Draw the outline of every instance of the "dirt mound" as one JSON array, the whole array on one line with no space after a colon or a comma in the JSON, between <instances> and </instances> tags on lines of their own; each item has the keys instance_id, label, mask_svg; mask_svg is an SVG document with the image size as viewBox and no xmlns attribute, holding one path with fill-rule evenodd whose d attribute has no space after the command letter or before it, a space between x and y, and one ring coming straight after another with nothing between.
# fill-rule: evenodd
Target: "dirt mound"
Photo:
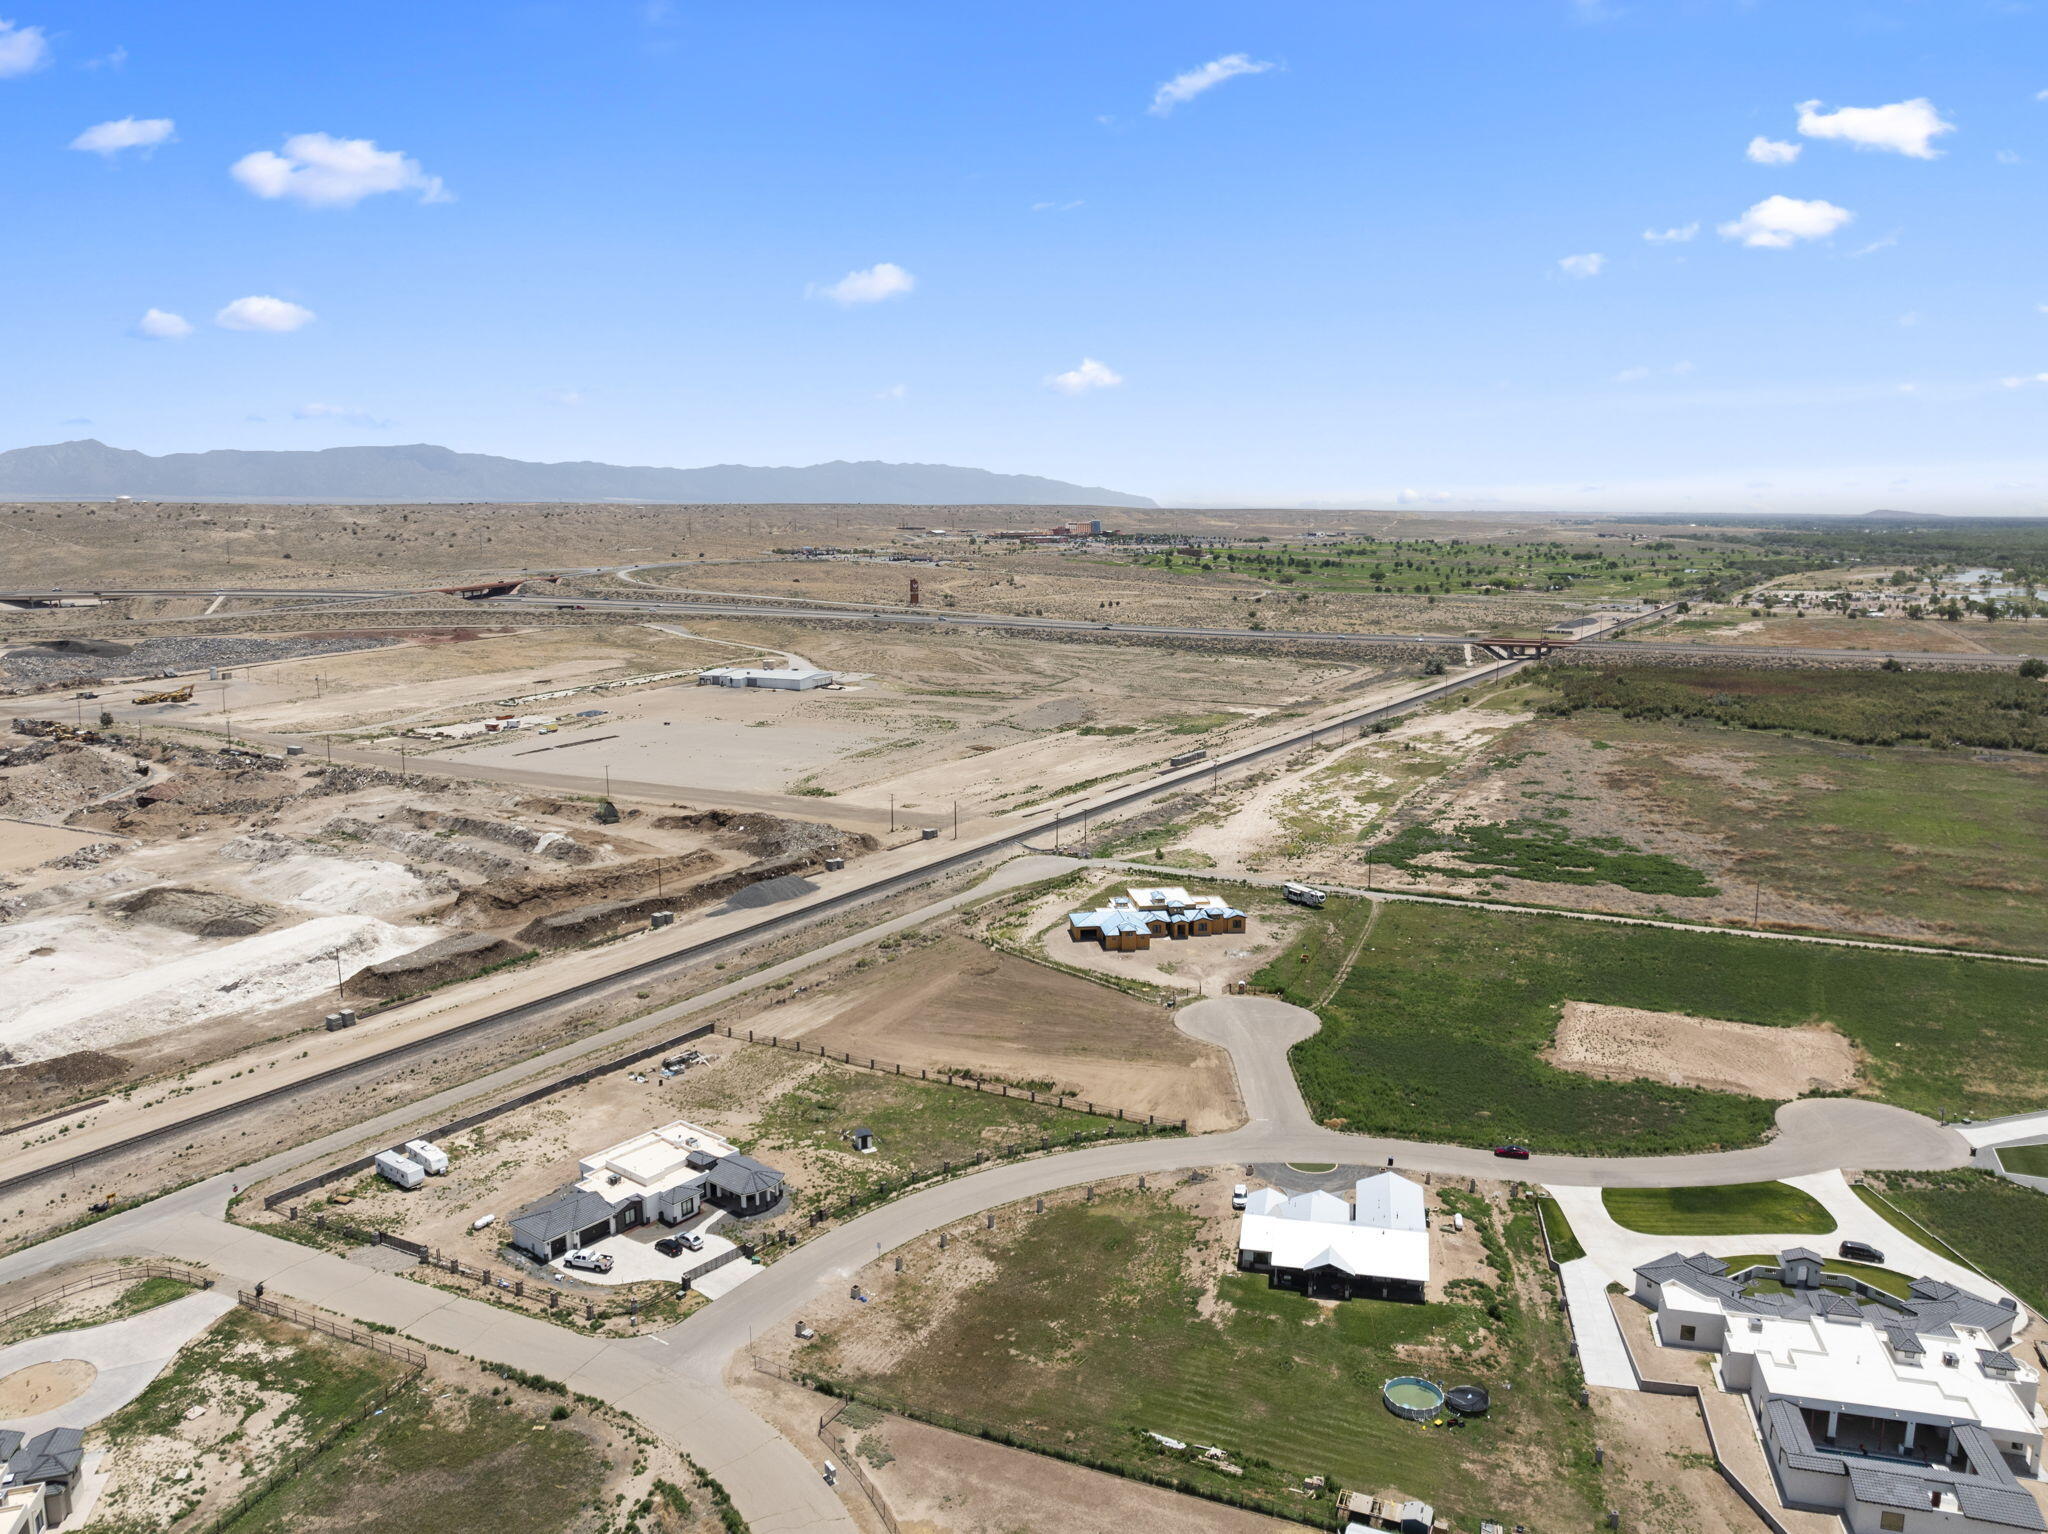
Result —
<instances>
[{"instance_id":1,"label":"dirt mound","mask_svg":"<svg viewBox=\"0 0 2048 1534\"><path fill-rule=\"evenodd\" d=\"M480 927L497 925L512 917L541 917L583 905L638 897L655 886L658 876L677 906L700 903L685 898L693 888L687 881L717 868L720 859L710 852L700 850L678 856L640 858L624 863L566 873L523 873L497 880L489 885L465 890L450 909L449 919L460 926Z\"/></svg>"},{"instance_id":2,"label":"dirt mound","mask_svg":"<svg viewBox=\"0 0 2048 1534\"><path fill-rule=\"evenodd\" d=\"M136 920L206 938L243 937L263 930L279 919L279 910L261 902L222 892L182 886L157 886L108 903L109 908Z\"/></svg>"},{"instance_id":3,"label":"dirt mound","mask_svg":"<svg viewBox=\"0 0 2048 1534\"><path fill-rule=\"evenodd\" d=\"M349 982L350 997L381 999L416 994L471 977L487 967L515 958L529 951L522 946L487 933L464 933L437 941L422 948L359 971Z\"/></svg>"},{"instance_id":4,"label":"dirt mound","mask_svg":"<svg viewBox=\"0 0 2048 1534\"><path fill-rule=\"evenodd\" d=\"M815 859L797 856L760 861L747 867L677 890L581 905L548 914L528 924L518 936L540 947L556 948L600 940L636 926L657 910L680 911L693 909L760 885L782 883L798 872L817 866Z\"/></svg>"},{"instance_id":5,"label":"dirt mound","mask_svg":"<svg viewBox=\"0 0 2048 1534\"><path fill-rule=\"evenodd\" d=\"M711 833L718 842L763 857L810 853L820 856L854 856L879 848L879 840L868 834L847 832L828 824L780 817L760 812L709 810L655 817L649 824L655 830L695 830Z\"/></svg>"},{"instance_id":6,"label":"dirt mound","mask_svg":"<svg viewBox=\"0 0 2048 1534\"><path fill-rule=\"evenodd\" d=\"M797 875L784 875L750 884L737 891L728 899L727 906L732 909L757 909L817 892L818 885Z\"/></svg>"},{"instance_id":7,"label":"dirt mound","mask_svg":"<svg viewBox=\"0 0 2048 1534\"><path fill-rule=\"evenodd\" d=\"M11 770L0 780L0 816L54 823L135 781L138 767L90 747L60 746L41 759Z\"/></svg>"},{"instance_id":8,"label":"dirt mound","mask_svg":"<svg viewBox=\"0 0 2048 1534\"><path fill-rule=\"evenodd\" d=\"M471 815L412 808L405 814L422 829L493 842L512 847L526 854L579 865L595 862L600 855L598 849L577 841L563 832L539 830L507 822Z\"/></svg>"},{"instance_id":9,"label":"dirt mound","mask_svg":"<svg viewBox=\"0 0 2048 1534\"><path fill-rule=\"evenodd\" d=\"M1830 1028L1768 1026L1572 1001L1565 1003L1557 1037L1546 1058L1559 1068L1611 1079L1649 1079L1778 1101L1812 1090L1842 1090L1857 1084L1857 1062L1852 1044Z\"/></svg>"}]
</instances>

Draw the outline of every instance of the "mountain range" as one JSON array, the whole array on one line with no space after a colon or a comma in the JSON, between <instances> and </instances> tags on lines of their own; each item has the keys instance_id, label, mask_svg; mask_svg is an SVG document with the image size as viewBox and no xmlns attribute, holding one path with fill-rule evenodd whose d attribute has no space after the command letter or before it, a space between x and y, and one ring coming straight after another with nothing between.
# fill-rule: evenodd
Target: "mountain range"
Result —
<instances>
[{"instance_id":1,"label":"mountain range","mask_svg":"<svg viewBox=\"0 0 2048 1534\"><path fill-rule=\"evenodd\" d=\"M356 446L304 451L219 450L153 456L83 439L0 452L0 498L42 499L131 497L146 500L593 502L825 504L1154 506L1149 498L1044 478L936 464L837 461L801 467L712 466L688 469L579 462L544 463L456 451L433 445Z\"/></svg>"}]
</instances>

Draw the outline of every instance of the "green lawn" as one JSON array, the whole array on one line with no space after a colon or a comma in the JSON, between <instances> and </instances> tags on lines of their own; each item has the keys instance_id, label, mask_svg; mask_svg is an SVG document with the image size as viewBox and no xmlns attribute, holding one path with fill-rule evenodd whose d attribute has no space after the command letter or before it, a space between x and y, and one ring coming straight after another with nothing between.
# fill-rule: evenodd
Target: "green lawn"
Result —
<instances>
[{"instance_id":1,"label":"green lawn","mask_svg":"<svg viewBox=\"0 0 2048 1534\"><path fill-rule=\"evenodd\" d=\"M799 1353L798 1364L887 1406L1107 1468L1181 1480L1204 1491L1298 1517L1316 1510L1285 1487L1316 1473L1347 1487L1400 1490L1429 1500L1468 1530L1482 1517L1544 1529L1589 1529L1602 1503L1590 1460L1590 1420L1576 1409L1568 1343L1540 1262L1533 1217L1518 1212L1504 1233L1484 1200L1453 1193L1436 1196L1466 1213L1497 1262L1487 1281L1457 1280L1449 1301L1422 1305L1356 1300L1328 1306L1270 1288L1264 1278L1232 1271L1215 1229L1156 1189L1062 1205L975 1241L994 1269L955 1297L948 1281L911 1278L879 1304ZM1395 1419L1379 1399L1386 1377L1421 1371L1447 1385L1481 1381L1494 1393L1494 1413L1454 1433ZM1224 1449L1246 1472L1232 1477L1145 1437L1149 1432ZM895 1362L878 1372L859 1367L868 1330L896 1335ZM1204 1314L1204 1292L1213 1281L1220 1305Z\"/></svg>"},{"instance_id":2,"label":"green lawn","mask_svg":"<svg viewBox=\"0 0 2048 1534\"><path fill-rule=\"evenodd\" d=\"M1837 1228L1833 1217L1809 1195L1785 1183L1767 1183L1658 1189L1610 1188L1603 1191L1603 1203L1609 1216L1626 1229L1649 1234L1698 1236L1752 1233L1826 1235Z\"/></svg>"},{"instance_id":3,"label":"green lawn","mask_svg":"<svg viewBox=\"0 0 2048 1534\"><path fill-rule=\"evenodd\" d=\"M1549 1237L1553 1257L1560 1264L1580 1258L1586 1254L1560 1204L1554 1200L1546 1200L1541 1204L1542 1218Z\"/></svg>"},{"instance_id":4,"label":"green lawn","mask_svg":"<svg viewBox=\"0 0 2048 1534\"><path fill-rule=\"evenodd\" d=\"M2037 1313L2048 1312L2048 1196L1988 1172L1966 1169L1946 1172L1866 1174L1867 1180L1879 1186L1886 1200L1936 1236L1935 1246L1946 1246L1967 1264L1979 1268ZM1867 1203L1919 1240L1927 1242L1927 1232L1899 1222L1897 1213L1866 1197Z\"/></svg>"},{"instance_id":5,"label":"green lawn","mask_svg":"<svg viewBox=\"0 0 2048 1534\"><path fill-rule=\"evenodd\" d=\"M1546 822L1522 820L1497 824L1470 824L1448 828L1412 824L1377 848L1377 859L1388 867L1419 876L1432 873L1474 878L1501 876L1538 882L1585 885L1611 884L1641 893L1708 898L1721 892L1696 870L1663 854L1643 852L1612 836L1574 840L1564 827Z\"/></svg>"},{"instance_id":6,"label":"green lawn","mask_svg":"<svg viewBox=\"0 0 2048 1534\"><path fill-rule=\"evenodd\" d=\"M2048 1177L2048 1144L2003 1147L1997 1150L1996 1154L2001 1165L2007 1171L2033 1176Z\"/></svg>"},{"instance_id":7,"label":"green lawn","mask_svg":"<svg viewBox=\"0 0 2048 1534\"><path fill-rule=\"evenodd\" d=\"M95 1297L99 1303L67 1317L56 1302L23 1313L0 1327L0 1346L37 1336L106 1324L136 1315L198 1291L195 1285L165 1275L133 1281L125 1286L111 1286Z\"/></svg>"},{"instance_id":8,"label":"green lawn","mask_svg":"<svg viewBox=\"0 0 2048 1534\"><path fill-rule=\"evenodd\" d=\"M1912 1276L1892 1269L1830 1257L1824 1264L1824 1271L1856 1279L1882 1291L1902 1299L1909 1297ZM1732 1273L1760 1264L1776 1264L1780 1254L1774 1252L1737 1255L1721 1259ZM1772 1281L1762 1281L1759 1288L1781 1290L1783 1286Z\"/></svg>"},{"instance_id":9,"label":"green lawn","mask_svg":"<svg viewBox=\"0 0 2048 1534\"><path fill-rule=\"evenodd\" d=\"M1918 1111L1990 1117L2034 1106L2048 1094L2048 1024L2039 1005L2040 976L2011 964L1579 921L1567 918L1388 903L1360 960L1322 1013L1323 1029L1291 1051L1295 1072L1315 1117L1355 1132L1473 1144L1523 1142L1539 1150L1601 1154L1684 1152L1757 1143L1771 1127L1772 1103L1649 1080L1606 1081L1556 1069L1540 1057L1554 1037L1563 1002L1571 999L1768 1025L1831 1024L1861 1048L1876 1095ZM1333 901L1322 922L1257 975L1258 985L1310 1006L1326 987L1366 903Z\"/></svg>"}]
</instances>

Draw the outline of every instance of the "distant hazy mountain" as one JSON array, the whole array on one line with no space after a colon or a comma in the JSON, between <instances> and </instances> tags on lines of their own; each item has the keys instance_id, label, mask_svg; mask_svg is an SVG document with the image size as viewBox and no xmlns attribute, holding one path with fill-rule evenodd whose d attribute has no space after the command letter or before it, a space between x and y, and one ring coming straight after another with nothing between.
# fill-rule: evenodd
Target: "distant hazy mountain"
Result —
<instances>
[{"instance_id":1,"label":"distant hazy mountain","mask_svg":"<svg viewBox=\"0 0 2048 1534\"><path fill-rule=\"evenodd\" d=\"M132 496L139 499L581 502L619 500L664 503L848 503L962 505L1154 506L1148 498L1037 477L942 465L838 461L804 467L713 466L693 469L617 466L591 462L535 463L426 445L341 447L318 451L213 451L152 456L88 439L0 452L0 496L16 499Z\"/></svg>"}]
</instances>

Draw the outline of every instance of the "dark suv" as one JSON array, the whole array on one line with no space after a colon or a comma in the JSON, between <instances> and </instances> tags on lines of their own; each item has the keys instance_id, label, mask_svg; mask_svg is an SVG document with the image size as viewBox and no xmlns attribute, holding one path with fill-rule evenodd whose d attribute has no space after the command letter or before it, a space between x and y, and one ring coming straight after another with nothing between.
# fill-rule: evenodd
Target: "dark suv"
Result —
<instances>
[{"instance_id":1,"label":"dark suv","mask_svg":"<svg viewBox=\"0 0 2048 1534\"><path fill-rule=\"evenodd\" d=\"M1845 1240L1837 1247L1840 1258L1878 1266L1884 1262L1884 1255L1881 1250L1865 1242L1854 1240Z\"/></svg>"}]
</instances>

